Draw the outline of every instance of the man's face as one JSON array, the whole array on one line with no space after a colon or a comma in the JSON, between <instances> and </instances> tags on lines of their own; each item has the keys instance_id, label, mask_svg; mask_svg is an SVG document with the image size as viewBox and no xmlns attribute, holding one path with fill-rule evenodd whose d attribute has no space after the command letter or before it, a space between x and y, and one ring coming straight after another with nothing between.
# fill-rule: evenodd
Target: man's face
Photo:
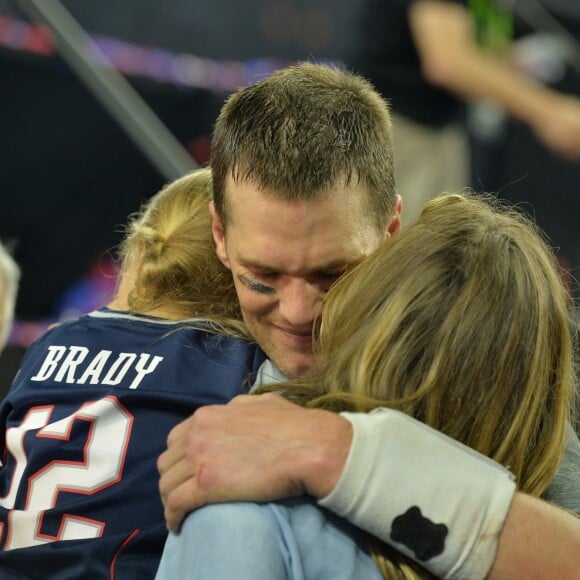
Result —
<instances>
[{"instance_id":1,"label":"man's face","mask_svg":"<svg viewBox=\"0 0 580 580\"><path fill-rule=\"evenodd\" d=\"M219 258L232 272L245 323L259 345L280 370L290 377L302 375L313 366L313 346L312 337L315 320L321 313L323 297L333 282L348 269L373 252L384 239L385 233L377 231L376 226L365 212L366 190L364 186L342 187L315 201L284 201L260 191L253 184L246 182L235 183L229 176L225 186L230 213L225 235L213 208L213 231Z\"/></svg>"}]
</instances>

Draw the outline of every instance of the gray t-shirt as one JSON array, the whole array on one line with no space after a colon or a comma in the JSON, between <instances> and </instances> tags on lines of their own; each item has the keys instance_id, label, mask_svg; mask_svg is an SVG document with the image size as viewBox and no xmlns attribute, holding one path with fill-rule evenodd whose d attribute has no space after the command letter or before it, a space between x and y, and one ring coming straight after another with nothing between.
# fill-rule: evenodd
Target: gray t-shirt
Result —
<instances>
[{"instance_id":1,"label":"gray t-shirt","mask_svg":"<svg viewBox=\"0 0 580 580\"><path fill-rule=\"evenodd\" d=\"M562 460L558 470L554 478L543 495L542 498L565 509L570 510L580 516L580 442L578 436L570 424L568 427L568 440Z\"/></svg>"}]
</instances>

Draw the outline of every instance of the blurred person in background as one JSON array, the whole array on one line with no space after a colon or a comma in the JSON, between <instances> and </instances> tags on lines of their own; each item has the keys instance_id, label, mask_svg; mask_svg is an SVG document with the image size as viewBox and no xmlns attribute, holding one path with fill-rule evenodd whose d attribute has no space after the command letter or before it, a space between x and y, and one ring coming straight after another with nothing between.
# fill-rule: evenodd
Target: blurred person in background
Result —
<instances>
[{"instance_id":1,"label":"blurred person in background","mask_svg":"<svg viewBox=\"0 0 580 580\"><path fill-rule=\"evenodd\" d=\"M0 352L3 350L7 343L12 325L14 314L20 276L20 271L19 267L5 246L0 241Z\"/></svg>"},{"instance_id":2,"label":"blurred person in background","mask_svg":"<svg viewBox=\"0 0 580 580\"><path fill-rule=\"evenodd\" d=\"M444 191L455 191L470 184L470 153L465 127L467 103L492 102L512 118L529 126L539 141L558 157L580 160L580 100L577 96L554 90L518 70L511 61L513 30L512 16L492 0L366 0L357 11L358 22L353 26L353 36L342 58L347 65L370 80L390 103L393 116L393 134L398 192L403 198L403 223L409 223L416 218L425 200Z\"/></svg>"}]
</instances>

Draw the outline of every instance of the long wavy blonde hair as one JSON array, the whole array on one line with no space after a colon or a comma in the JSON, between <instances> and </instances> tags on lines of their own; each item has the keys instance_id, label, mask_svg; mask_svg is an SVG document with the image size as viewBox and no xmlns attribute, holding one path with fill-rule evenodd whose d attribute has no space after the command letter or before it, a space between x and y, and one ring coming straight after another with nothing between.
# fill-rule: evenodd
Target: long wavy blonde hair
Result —
<instances>
[{"instance_id":1,"label":"long wavy blonde hair","mask_svg":"<svg viewBox=\"0 0 580 580\"><path fill-rule=\"evenodd\" d=\"M211 170L206 168L194 171L168 184L146 202L138 212L130 216L125 237L119 248L122 276L135 260L138 266L134 284L127 298L129 309L135 312L145 312L170 305L188 317L209 319L235 326L245 335L245 327L241 321L241 313L231 274L217 258L211 230L211 218L208 207L211 197Z\"/></svg>"},{"instance_id":2,"label":"long wavy blonde hair","mask_svg":"<svg viewBox=\"0 0 580 580\"><path fill-rule=\"evenodd\" d=\"M447 195L428 203L418 221L337 282L325 300L319 346L319 366L313 376L282 385L285 396L307 406L341 410L367 411L379 406L399 409L507 466L514 473L519 489L537 497L545 490L557 470L564 449L574 387L574 367L569 296L561 280L554 256L533 224L515 210L503 206L491 196ZM385 577L406 578L428 575L383 545L375 554Z\"/></svg>"}]
</instances>

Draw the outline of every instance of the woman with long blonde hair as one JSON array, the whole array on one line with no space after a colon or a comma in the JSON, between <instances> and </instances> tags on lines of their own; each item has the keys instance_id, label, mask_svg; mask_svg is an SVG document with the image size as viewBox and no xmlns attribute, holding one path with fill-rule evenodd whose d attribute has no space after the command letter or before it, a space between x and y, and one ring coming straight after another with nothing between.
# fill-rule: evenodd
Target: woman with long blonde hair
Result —
<instances>
[{"instance_id":1,"label":"woman with long blonde hair","mask_svg":"<svg viewBox=\"0 0 580 580\"><path fill-rule=\"evenodd\" d=\"M565 443L574 386L573 348L571 336L570 299L560 277L553 254L529 220L491 198L448 195L428 203L417 225L409 228L337 283L325 307L320 340L320 367L316 376L303 382L308 388L287 386L285 393L311 406L340 406L367 411L376 407L397 408L510 468L521 490L539 497L555 475ZM322 383L323 393L313 388L315 382Z\"/></svg>"},{"instance_id":2,"label":"woman with long blonde hair","mask_svg":"<svg viewBox=\"0 0 580 580\"><path fill-rule=\"evenodd\" d=\"M400 410L507 466L515 476L518 489L539 498L555 476L566 444L574 390L573 346L571 336L570 299L560 277L554 256L533 225L518 212L501 205L496 199L453 196L440 197L426 206L418 223L394 238L392 242L337 283L325 308L320 339L320 367L316 377L286 388L284 395L309 406L364 411L383 406ZM393 565L402 558L388 550L391 561L374 545L374 555L385 577L404 577L405 564ZM324 386L316 392L314 385L318 382Z\"/></svg>"},{"instance_id":3,"label":"woman with long blonde hair","mask_svg":"<svg viewBox=\"0 0 580 580\"><path fill-rule=\"evenodd\" d=\"M261 391L274 391L301 405L340 411L370 411L379 407L394 409L419 420L508 467L515 477L517 489L538 497L545 493L559 466L569 429L574 381L574 369L569 297L561 280L553 254L532 223L516 211L503 206L493 197L448 194L429 203L415 223L334 284L325 302L319 339L318 368L308 377L266 387ZM406 578L429 577L429 573L406 557L370 538L304 499L274 504L226 504L203 507L185 519L190 545L181 577L222 579L232 573L237 578ZM166 573L164 556L159 577ZM178 543L177 536L170 536L169 543Z\"/></svg>"},{"instance_id":4,"label":"woman with long blonde hair","mask_svg":"<svg viewBox=\"0 0 580 580\"><path fill-rule=\"evenodd\" d=\"M3 531L0 548L0 575L3 579L34 578L148 579L155 576L167 532L158 487L156 459L164 449L169 431L202 405L224 403L243 390L264 358L245 333L230 276L215 256L209 209L211 174L206 168L187 175L166 186L131 217L121 249L121 273L116 296L109 305L50 329L28 349L18 374L0 410L2 464L0 470L0 527Z\"/></svg>"}]
</instances>

